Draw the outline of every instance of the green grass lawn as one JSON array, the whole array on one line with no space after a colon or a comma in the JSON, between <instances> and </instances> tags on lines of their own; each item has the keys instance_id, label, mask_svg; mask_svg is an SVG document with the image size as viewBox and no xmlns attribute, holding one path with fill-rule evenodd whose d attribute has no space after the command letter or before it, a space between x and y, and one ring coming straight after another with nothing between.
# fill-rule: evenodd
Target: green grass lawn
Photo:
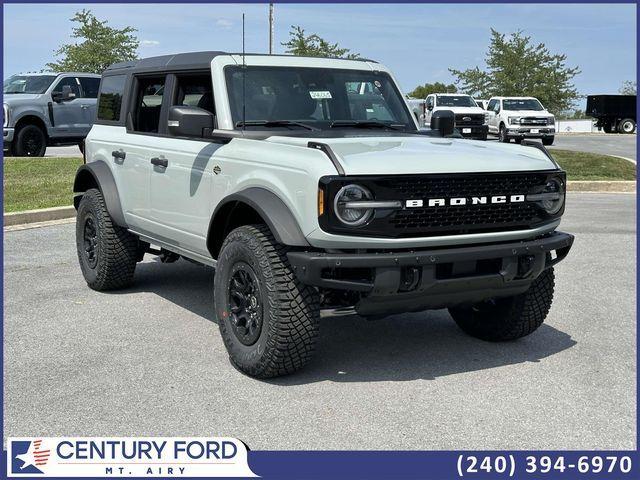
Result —
<instances>
[{"instance_id":1,"label":"green grass lawn","mask_svg":"<svg viewBox=\"0 0 640 480\"><path fill-rule=\"evenodd\" d=\"M82 163L82 158L4 158L4 211L8 212L71 205L73 196L72 191L73 180L77 169ZM602 155L553 149L551 153L559 164L566 170L569 180L636 180L635 166L626 160Z\"/></svg>"},{"instance_id":2,"label":"green grass lawn","mask_svg":"<svg viewBox=\"0 0 640 480\"><path fill-rule=\"evenodd\" d=\"M578 152L565 150L551 149L550 153L567 173L568 180L636 180L636 169L635 165L628 161L620 158L597 154Z\"/></svg>"},{"instance_id":3,"label":"green grass lawn","mask_svg":"<svg viewBox=\"0 0 640 480\"><path fill-rule=\"evenodd\" d=\"M76 171L82 163L82 158L4 158L3 173L4 199L4 212L10 212L70 205L74 202L72 188Z\"/></svg>"}]
</instances>

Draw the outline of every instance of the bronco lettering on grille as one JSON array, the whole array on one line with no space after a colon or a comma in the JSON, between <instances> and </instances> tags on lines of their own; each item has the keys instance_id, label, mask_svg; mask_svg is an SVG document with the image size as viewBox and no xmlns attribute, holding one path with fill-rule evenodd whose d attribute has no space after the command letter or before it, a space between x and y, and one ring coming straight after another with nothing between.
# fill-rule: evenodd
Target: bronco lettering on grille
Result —
<instances>
[{"instance_id":1,"label":"bronco lettering on grille","mask_svg":"<svg viewBox=\"0 0 640 480\"><path fill-rule=\"evenodd\" d=\"M426 202L420 199L411 199L405 201L405 208L421 208L425 206L430 207L458 206L469 205L497 204L514 203L520 203L525 201L525 195L519 194L517 195L503 195L472 197L433 198L431 199L427 199Z\"/></svg>"}]
</instances>

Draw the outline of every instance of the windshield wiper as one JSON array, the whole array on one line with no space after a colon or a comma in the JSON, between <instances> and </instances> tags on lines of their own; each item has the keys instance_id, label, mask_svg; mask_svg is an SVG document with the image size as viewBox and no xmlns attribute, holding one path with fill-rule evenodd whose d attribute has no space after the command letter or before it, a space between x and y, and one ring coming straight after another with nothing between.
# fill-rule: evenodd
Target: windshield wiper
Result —
<instances>
[{"instance_id":1,"label":"windshield wiper","mask_svg":"<svg viewBox=\"0 0 640 480\"><path fill-rule=\"evenodd\" d=\"M319 130L319 128L300 122L285 120L259 120L255 121L240 121L235 123L236 127L251 126L280 127L278 126L296 126L310 130L314 131Z\"/></svg>"},{"instance_id":2,"label":"windshield wiper","mask_svg":"<svg viewBox=\"0 0 640 480\"><path fill-rule=\"evenodd\" d=\"M330 124L330 128L350 127L357 128L387 128L393 130L402 130L407 124L388 124L383 122L370 120L364 121L353 121L347 120L345 121L335 121Z\"/></svg>"}]
</instances>

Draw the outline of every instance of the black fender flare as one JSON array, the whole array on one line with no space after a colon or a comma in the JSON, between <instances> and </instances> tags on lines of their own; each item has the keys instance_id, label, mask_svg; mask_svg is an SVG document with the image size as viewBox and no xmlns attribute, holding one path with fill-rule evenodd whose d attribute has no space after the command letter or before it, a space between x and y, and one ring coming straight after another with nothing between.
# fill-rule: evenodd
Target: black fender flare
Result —
<instances>
[{"instance_id":1,"label":"black fender flare","mask_svg":"<svg viewBox=\"0 0 640 480\"><path fill-rule=\"evenodd\" d=\"M269 228L277 242L287 246L310 247L294 216L285 203L274 193L266 189L258 187L251 187L225 197L216 207L211 218L207 238L207 247L215 259L227 232L225 231L230 219L219 217L227 215L231 216L234 208L239 204L245 204L255 210Z\"/></svg>"},{"instance_id":2,"label":"black fender flare","mask_svg":"<svg viewBox=\"0 0 640 480\"><path fill-rule=\"evenodd\" d=\"M127 227L117 188L112 172L106 163L102 161L96 161L81 166L76 173L73 189L74 195L74 205L77 210L83 193L96 186L101 192L105 202L107 210L115 223L122 227Z\"/></svg>"}]
</instances>

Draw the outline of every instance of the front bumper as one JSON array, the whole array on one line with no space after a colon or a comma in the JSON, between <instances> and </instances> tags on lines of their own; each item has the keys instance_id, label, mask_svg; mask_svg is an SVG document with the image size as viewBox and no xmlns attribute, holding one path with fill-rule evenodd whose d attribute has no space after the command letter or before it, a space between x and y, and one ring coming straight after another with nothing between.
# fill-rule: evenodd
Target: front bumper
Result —
<instances>
[{"instance_id":1,"label":"front bumper","mask_svg":"<svg viewBox=\"0 0 640 480\"><path fill-rule=\"evenodd\" d=\"M3 130L3 142L5 143L4 147L8 149L8 147L7 143L12 142L14 137L14 128L8 128L4 127Z\"/></svg>"},{"instance_id":2,"label":"front bumper","mask_svg":"<svg viewBox=\"0 0 640 480\"><path fill-rule=\"evenodd\" d=\"M470 137L474 138L481 137L486 137L488 130L488 125L468 125L470 126L462 125L458 126L457 124L455 128L459 130L460 134L464 137Z\"/></svg>"},{"instance_id":3,"label":"front bumper","mask_svg":"<svg viewBox=\"0 0 640 480\"><path fill-rule=\"evenodd\" d=\"M575 238L571 235L561 232L555 232L534 240L464 247L383 253L333 253L293 251L288 253L288 258L299 280L304 284L331 289L361 292L362 297L355 307L360 315L379 315L449 307L457 305L476 303L490 298L512 296L526 291L543 270L554 265L566 257Z\"/></svg>"},{"instance_id":4,"label":"front bumper","mask_svg":"<svg viewBox=\"0 0 640 480\"><path fill-rule=\"evenodd\" d=\"M543 128L535 127L517 127L515 128L511 127L507 129L507 136L510 138L542 138L556 135L555 134L555 127L541 127Z\"/></svg>"}]
</instances>

